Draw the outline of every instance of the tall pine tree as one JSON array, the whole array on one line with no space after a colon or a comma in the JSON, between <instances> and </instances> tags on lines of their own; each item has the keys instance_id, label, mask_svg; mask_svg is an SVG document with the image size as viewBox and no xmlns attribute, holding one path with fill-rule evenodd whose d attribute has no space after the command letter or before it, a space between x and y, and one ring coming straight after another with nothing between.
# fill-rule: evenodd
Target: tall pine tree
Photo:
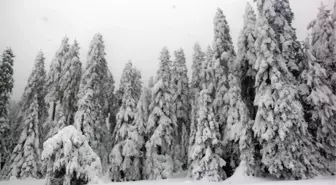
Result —
<instances>
[{"instance_id":1,"label":"tall pine tree","mask_svg":"<svg viewBox=\"0 0 336 185\"><path fill-rule=\"evenodd\" d=\"M57 106L53 111L53 121L48 131L47 138L51 137L64 127L68 125L72 125L74 121L74 115L77 109L77 94L78 94L81 75L81 63L79 59L79 47L76 39L73 44L69 49L64 55L61 64L59 72L59 78L50 85L57 85L58 89L57 88L58 94L58 104L54 104ZM63 46L67 46L65 43Z\"/></svg>"},{"instance_id":2,"label":"tall pine tree","mask_svg":"<svg viewBox=\"0 0 336 185\"><path fill-rule=\"evenodd\" d=\"M114 86L111 83L111 74L108 68L105 56L105 47L102 35L98 33L94 37L90 44L86 66L81 79L78 96L78 109L75 115L75 125L88 140L89 144L101 159L103 168L105 171L107 167L108 152L106 147L108 146L107 138L108 129L106 121L109 102L109 98L108 94L112 94L112 92L106 92L109 86Z\"/></svg>"},{"instance_id":3,"label":"tall pine tree","mask_svg":"<svg viewBox=\"0 0 336 185\"><path fill-rule=\"evenodd\" d=\"M139 99L139 92L136 92L141 84L140 77L136 68L133 68L132 63L130 62L126 64L126 65L121 78L122 86L123 89L122 104L117 115L117 124L113 135L114 141L114 146L110 154L110 176L113 181L129 181L140 180L142 177L141 167L142 157L141 152L143 141L143 137L138 131L134 124L135 115L137 102Z\"/></svg>"},{"instance_id":4,"label":"tall pine tree","mask_svg":"<svg viewBox=\"0 0 336 185\"><path fill-rule=\"evenodd\" d=\"M249 120L243 125L239 142L240 154L241 159L244 160L247 166L247 173L253 175L258 175L261 158L258 151L260 147L257 143L252 128L254 121L256 115L257 109L254 105L255 93L255 81L256 71L254 67L256 60L256 50L255 43L257 35L256 20L257 22L256 16L253 9L248 2L246 5L244 16L244 25L239 37L238 42L238 46L237 65L238 73L236 74L241 80L241 89L235 86L236 90L232 89L232 84L229 91L233 90L233 92L238 91L242 92L240 96L243 100L248 109ZM239 95L236 95L237 99L239 99Z\"/></svg>"},{"instance_id":5,"label":"tall pine tree","mask_svg":"<svg viewBox=\"0 0 336 185\"><path fill-rule=\"evenodd\" d=\"M255 68L257 71L255 83L256 89L256 96L254 103L258 108L254 125L253 130L261 147L262 167L263 172L280 178L291 179L299 179L311 177L317 174L313 163L316 158L312 153L314 147L311 142L311 138L307 130L307 122L305 122L303 108L301 104L297 99L298 92L295 80L289 68L288 56L279 49L281 45L277 36L283 37L280 30L275 29L281 25L286 27L283 29L290 29L289 23L285 16L281 16L277 17L278 21L274 21L277 9L283 2L279 1L265 0L258 0L257 4L259 12L259 18L257 22L258 30L258 36L256 41L257 53L257 58Z\"/></svg>"},{"instance_id":6,"label":"tall pine tree","mask_svg":"<svg viewBox=\"0 0 336 185\"><path fill-rule=\"evenodd\" d=\"M336 155L335 150L336 142L336 127L335 123L336 107L336 95L332 91L331 87L327 80L327 73L325 68L321 64L317 62L316 58L312 55L311 48L309 41L305 43L305 68L301 75L300 93L305 110L306 117L306 121L309 123L308 128L314 137L316 145L319 151L322 155L319 160L325 165L325 168L320 170L323 173L335 174L335 170Z\"/></svg>"},{"instance_id":7,"label":"tall pine tree","mask_svg":"<svg viewBox=\"0 0 336 185\"><path fill-rule=\"evenodd\" d=\"M46 73L44 67L45 59L43 54L40 50L36 57L34 67L28 79L28 82L26 86L20 102L21 107L20 107L17 124L21 126L17 129L21 131L21 135L18 140L17 144L12 153L10 160L8 160L4 168L1 172L0 177L2 179L9 179L12 175L20 178L31 177L35 178L40 177L40 147L42 125L46 119L47 115L47 112L45 100L45 85Z\"/></svg>"},{"instance_id":8,"label":"tall pine tree","mask_svg":"<svg viewBox=\"0 0 336 185\"><path fill-rule=\"evenodd\" d=\"M53 126L53 121L55 121L55 118L57 113L57 109L60 103L60 100L62 96L62 93L60 87L60 79L62 75L61 75L66 58L67 52L69 51L70 47L68 43L69 38L65 37L64 37L61 42L61 46L60 47L56 53L51 63L49 71L47 75L46 86L48 90L46 97L47 104L49 109L49 116L47 124L46 122L48 128L46 129L51 129Z\"/></svg>"},{"instance_id":9,"label":"tall pine tree","mask_svg":"<svg viewBox=\"0 0 336 185\"><path fill-rule=\"evenodd\" d=\"M215 16L214 21L214 33L213 54L214 60L212 66L213 71L212 78L214 81L213 85L214 85L215 94L213 102L214 110L215 114L215 118L219 125L221 133L221 138L225 144L225 149L223 154L224 160L229 164L225 166L226 175L231 176L239 163L239 161L235 161L239 154L235 152L238 148L238 145L224 140L225 139L224 132L226 127L226 123L228 115L228 111L229 107L225 98L227 92L229 87L228 78L229 72L232 73L234 69L236 56L230 34L230 29L225 17L221 9L218 9Z\"/></svg>"},{"instance_id":10,"label":"tall pine tree","mask_svg":"<svg viewBox=\"0 0 336 185\"><path fill-rule=\"evenodd\" d=\"M240 69L240 74L236 74L241 78L241 94L249 110L249 114L250 118L254 120L256 110L253 104L254 99L255 95L254 88L254 83L256 72L253 67L255 63L256 59L256 50L254 45L256 38L256 16L253 9L248 2L245 9L244 18L244 25L239 37L238 42L237 68Z\"/></svg>"},{"instance_id":11,"label":"tall pine tree","mask_svg":"<svg viewBox=\"0 0 336 185\"><path fill-rule=\"evenodd\" d=\"M149 139L146 143L146 166L145 168L146 178L151 179L164 179L172 176L174 168L175 156L174 146L176 145L176 132L177 128L176 117L174 111L173 94L171 84L171 64L170 55L168 49L164 47L160 54L160 63L154 87L152 89L152 98L150 107L151 111L148 120L147 131Z\"/></svg>"},{"instance_id":12,"label":"tall pine tree","mask_svg":"<svg viewBox=\"0 0 336 185\"><path fill-rule=\"evenodd\" d=\"M176 157L178 158L181 163L176 169L177 171L181 166L186 170L187 160L187 151L189 138L190 122L190 114L189 109L190 111L189 92L189 80L187 75L188 71L187 69L185 57L183 49L180 49L174 52L175 58L172 64L172 81L173 95L172 99L175 105L175 113L177 121L178 126L177 133L177 139L178 143L176 151L178 153Z\"/></svg>"},{"instance_id":13,"label":"tall pine tree","mask_svg":"<svg viewBox=\"0 0 336 185\"><path fill-rule=\"evenodd\" d=\"M1 171L2 167L7 159L10 151L8 151L10 146L13 141L11 141L10 135L9 114L8 110L9 102L13 87L14 82L13 73L14 73L13 69L14 57L15 57L11 49L12 48L6 48L2 54L1 56L0 63L0 169Z\"/></svg>"},{"instance_id":14,"label":"tall pine tree","mask_svg":"<svg viewBox=\"0 0 336 185\"><path fill-rule=\"evenodd\" d=\"M41 171L40 148L40 137L41 123L38 116L39 109L37 101L37 95L35 95L32 103L29 108L25 113L25 119L24 128L22 132L19 140L11 155L10 161L8 161L10 165L5 167L1 173L1 179L8 179L12 176L19 178L26 178L30 177L35 178L41 178Z\"/></svg>"},{"instance_id":15,"label":"tall pine tree","mask_svg":"<svg viewBox=\"0 0 336 185\"><path fill-rule=\"evenodd\" d=\"M69 125L73 124L73 118L77 108L77 95L79 90L79 86L81 77L81 64L79 56L79 49L80 49L76 40L75 39L68 52L67 52L65 56L65 61L62 67L61 75L60 80L60 91L62 92L61 96L61 105L66 115L65 115L68 126Z\"/></svg>"},{"instance_id":16,"label":"tall pine tree","mask_svg":"<svg viewBox=\"0 0 336 185\"><path fill-rule=\"evenodd\" d=\"M198 43L197 42L194 46L193 50L192 65L192 74L190 88L190 103L191 107L190 120L190 124L188 150L188 154L189 154L190 147L194 144L195 137L196 131L197 120L198 102L197 104L199 94L202 89L201 79L202 80L203 79L201 75L202 73L202 68L205 62L205 54ZM188 162L190 160L190 156L188 155Z\"/></svg>"}]
</instances>

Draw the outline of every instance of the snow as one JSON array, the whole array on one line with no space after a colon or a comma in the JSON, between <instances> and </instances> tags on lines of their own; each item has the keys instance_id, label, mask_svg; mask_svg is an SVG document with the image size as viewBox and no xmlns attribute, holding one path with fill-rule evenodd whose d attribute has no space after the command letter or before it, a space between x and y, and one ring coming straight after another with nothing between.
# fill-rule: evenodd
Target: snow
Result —
<instances>
[{"instance_id":1,"label":"snow","mask_svg":"<svg viewBox=\"0 0 336 185\"><path fill-rule=\"evenodd\" d=\"M174 177L170 179L158 180L145 180L141 181L119 182L110 182L108 178L104 176L100 180L100 184L110 185L114 185L118 184L123 185L158 185L156 184L165 185L183 185L187 184L200 185L206 185L204 184L210 185L214 184L229 185L285 185L331 185L336 184L336 177L334 176L316 177L318 178L307 180L297 180L299 181L289 180L283 181L274 179L266 178L259 178L255 177L247 176L243 174L244 168L241 166L239 166L236 171L234 175L224 181L220 182L216 182L196 181L189 179L185 178L186 174L185 172L178 174L174 175ZM29 178L24 180L19 180L15 179L8 181L0 181L0 185L44 185L45 181L44 179L36 180L38 179Z\"/></svg>"}]
</instances>

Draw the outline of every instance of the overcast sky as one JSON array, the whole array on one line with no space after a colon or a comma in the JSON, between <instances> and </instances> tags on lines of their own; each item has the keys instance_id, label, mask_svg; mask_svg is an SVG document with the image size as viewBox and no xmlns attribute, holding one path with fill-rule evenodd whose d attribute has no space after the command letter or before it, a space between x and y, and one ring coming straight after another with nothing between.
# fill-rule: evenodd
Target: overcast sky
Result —
<instances>
[{"instance_id":1,"label":"overcast sky","mask_svg":"<svg viewBox=\"0 0 336 185\"><path fill-rule=\"evenodd\" d=\"M105 42L107 63L118 85L125 63L130 60L142 73L142 78L146 83L149 76L155 75L158 65L159 52L163 46L167 46L173 57L173 51L183 47L185 52L189 71L190 70L193 44L198 41L204 50L213 41L213 18L217 7L222 9L228 21L235 46L243 23L243 16L245 5L248 0L126 0L23 0L0 0L0 52L4 50L6 46L10 46L16 56L14 66L14 73L15 83L13 93L13 99L19 100L32 69L37 52L41 49L44 53L46 58L46 67L49 68L50 63L58 48L63 37L68 36L71 44L75 38L79 43L81 60L85 66L89 44L95 33L100 32L103 36ZM289 0L295 15L294 26L297 30L297 36L301 41L307 36L306 26L316 16L321 0ZM322 0L324 4L331 8L334 0Z\"/></svg>"}]
</instances>

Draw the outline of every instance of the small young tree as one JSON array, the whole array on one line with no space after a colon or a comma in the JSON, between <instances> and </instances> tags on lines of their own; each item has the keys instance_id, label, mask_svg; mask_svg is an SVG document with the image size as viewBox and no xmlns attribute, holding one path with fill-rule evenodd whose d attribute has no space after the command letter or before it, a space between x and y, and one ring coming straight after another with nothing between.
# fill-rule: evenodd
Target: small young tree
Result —
<instances>
[{"instance_id":1,"label":"small young tree","mask_svg":"<svg viewBox=\"0 0 336 185\"><path fill-rule=\"evenodd\" d=\"M7 48L3 53L0 60L0 169L1 171L2 167L9 156L9 149L12 143L10 135L9 114L8 110L9 102L13 87L14 81L13 74L14 70L13 69L14 57L15 57L11 49Z\"/></svg>"},{"instance_id":2,"label":"small young tree","mask_svg":"<svg viewBox=\"0 0 336 185\"><path fill-rule=\"evenodd\" d=\"M146 143L146 164L145 175L147 179L164 179L172 176L174 167L174 163L173 161L175 152L174 151L174 147L176 144L176 137L175 132L177 128L176 119L174 112L173 101L172 103L171 73L170 75L171 65L170 56L167 48L163 48L161 52L160 59L160 66L157 75L156 83L152 89L152 98L150 108L152 110L149 116L148 121L147 129L146 133L148 133L149 139Z\"/></svg>"},{"instance_id":3,"label":"small young tree","mask_svg":"<svg viewBox=\"0 0 336 185\"><path fill-rule=\"evenodd\" d=\"M98 175L101 173L101 162L99 157L94 152L89 145L85 137L75 127L71 126L67 126L62 129L55 135L44 142L43 147L42 158L47 164L46 185L84 185L90 183L98 183L99 181Z\"/></svg>"},{"instance_id":4,"label":"small young tree","mask_svg":"<svg viewBox=\"0 0 336 185\"><path fill-rule=\"evenodd\" d=\"M8 179L12 176L19 178L26 178L30 177L37 178L41 178L40 146L40 132L41 128L40 123L41 125L38 115L39 109L38 104L37 95L35 95L31 105L30 105L29 109L25 111L25 119L24 128L22 132L19 140L11 155L10 161L6 167L2 170L1 175L1 179Z\"/></svg>"},{"instance_id":5,"label":"small young tree","mask_svg":"<svg viewBox=\"0 0 336 185\"><path fill-rule=\"evenodd\" d=\"M222 167L226 165L225 161L221 156L223 152L222 150L223 148L222 142L220 141L221 137L220 128L218 122L216 122L214 113L211 104L212 100L209 91L204 87L200 94L199 99L200 107L199 107L196 133L194 145L191 148L191 158L189 172L189 176L194 179L200 180L205 178L210 181L219 181L227 178L226 174Z\"/></svg>"}]
</instances>

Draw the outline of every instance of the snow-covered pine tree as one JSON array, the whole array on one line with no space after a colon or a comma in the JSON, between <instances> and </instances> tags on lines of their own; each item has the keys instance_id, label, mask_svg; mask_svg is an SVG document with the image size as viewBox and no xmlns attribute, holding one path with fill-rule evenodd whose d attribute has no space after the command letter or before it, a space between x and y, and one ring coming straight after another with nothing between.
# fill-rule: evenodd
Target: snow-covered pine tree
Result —
<instances>
[{"instance_id":1,"label":"snow-covered pine tree","mask_svg":"<svg viewBox=\"0 0 336 185\"><path fill-rule=\"evenodd\" d=\"M212 65L214 72L212 77L214 81L213 83L215 92L215 98L213 104L214 104L214 108L216 119L220 125L221 128L224 128L227 117L227 107L224 102L224 96L228 89L228 82L227 77L228 79L229 66L232 66L234 62L235 56L236 55L233 47L229 26L223 13L221 9L217 9L217 11L214 20L214 33L213 52L214 62Z\"/></svg>"},{"instance_id":2,"label":"snow-covered pine tree","mask_svg":"<svg viewBox=\"0 0 336 185\"><path fill-rule=\"evenodd\" d=\"M61 75L59 80L60 88L59 90L62 92L61 97L61 106L66 118L67 125L72 125L73 123L74 115L77 109L77 95L79 90L79 86L81 77L81 64L79 56L79 49L80 49L76 40L74 40L73 44L69 49L69 51L64 55L65 59L64 63L62 67Z\"/></svg>"},{"instance_id":3,"label":"snow-covered pine tree","mask_svg":"<svg viewBox=\"0 0 336 185\"><path fill-rule=\"evenodd\" d=\"M1 179L8 179L12 176L19 178L26 178L30 177L37 178L41 177L40 144L40 130L41 124L40 120L38 116L39 112L37 94L35 94L33 98L32 102L29 108L25 112L25 119L24 128L22 132L19 140L11 155L9 162L2 171L1 174Z\"/></svg>"},{"instance_id":4,"label":"snow-covered pine tree","mask_svg":"<svg viewBox=\"0 0 336 185\"><path fill-rule=\"evenodd\" d=\"M262 169L265 174L269 174L278 178L291 179L302 179L315 176L317 172L313 164L316 159L316 155L311 155L314 148L307 130L308 124L305 122L303 108L301 104L297 99L298 92L295 80L287 65L289 64L286 59L279 50L280 45L276 37L281 34L273 29L269 22L273 24L278 23L288 28L288 22L283 16L277 17L279 21L272 21L274 17L276 8L278 1L268 0L258 0L257 5L259 12L259 18L257 22L257 39L255 45L257 49L257 59L255 65L257 71L255 83L256 89L256 95L254 103L258 108L254 125L253 130L261 147L262 165Z\"/></svg>"},{"instance_id":5,"label":"snow-covered pine tree","mask_svg":"<svg viewBox=\"0 0 336 185\"><path fill-rule=\"evenodd\" d=\"M13 69L14 57L15 57L11 49L12 48L6 48L2 54L1 56L0 63L0 169L1 171L3 165L4 165L6 160L8 159L10 151L9 152L9 147L10 147L13 141L11 141L10 134L10 128L8 114L8 110L9 102L13 87L14 80L13 75Z\"/></svg>"},{"instance_id":6,"label":"snow-covered pine tree","mask_svg":"<svg viewBox=\"0 0 336 185\"><path fill-rule=\"evenodd\" d=\"M65 65L65 57L70 48L67 37L64 37L61 42L61 46L60 47L56 53L51 63L49 71L47 75L46 85L46 89L48 89L48 92L46 96L46 100L49 110L49 116L48 121L44 124L48 124L45 127L47 128L46 132L48 132L50 128L54 127L52 126L53 122L55 118L57 112L56 110L59 105L62 94L60 90L60 81L61 75L63 68L64 63Z\"/></svg>"},{"instance_id":7,"label":"snow-covered pine tree","mask_svg":"<svg viewBox=\"0 0 336 185\"><path fill-rule=\"evenodd\" d=\"M172 96L171 77L171 62L169 53L168 49L164 47L161 52L160 57L160 64L157 73L156 81L154 86L152 89L152 96L150 108L151 112L148 119L147 131L149 139L146 143L146 158L145 175L147 179L164 179L172 176L174 165L174 147L176 144L176 137L175 132L177 128L176 117L174 111Z\"/></svg>"},{"instance_id":8,"label":"snow-covered pine tree","mask_svg":"<svg viewBox=\"0 0 336 185\"><path fill-rule=\"evenodd\" d=\"M292 23L294 19L294 13L293 13L288 0L274 0L273 9L274 7L274 13L270 14L268 20L269 24L275 32L275 38L278 42L279 50L282 54L282 55L286 62L287 67L294 77L298 77L302 70L302 65L301 63L303 55L300 42L297 40L296 31L294 27L293 29Z\"/></svg>"},{"instance_id":9,"label":"snow-covered pine tree","mask_svg":"<svg viewBox=\"0 0 336 185\"><path fill-rule=\"evenodd\" d=\"M143 138L144 139L138 141L139 145L141 145L140 151L142 160L141 163L142 165L140 166L142 174L142 178L145 178L145 165L146 149L145 144L148 140L148 134L146 133L147 129L148 119L150 113L150 109L151 93L151 89L146 87L143 87L141 95L137 104L137 106L134 121L134 126L137 130L137 131L141 138Z\"/></svg>"},{"instance_id":10,"label":"snow-covered pine tree","mask_svg":"<svg viewBox=\"0 0 336 185\"><path fill-rule=\"evenodd\" d=\"M237 155L231 155L230 161L234 164L230 164L234 169L238 163L240 154L239 149L239 141L242 136L242 130L247 126L250 119L248 113L248 109L245 103L242 98L241 93L240 82L236 76L231 73L229 76L229 89L225 96L225 102L229 105L228 114L224 135L224 140L229 147L228 148L232 149L232 153ZM249 154L252 155L254 154Z\"/></svg>"},{"instance_id":11,"label":"snow-covered pine tree","mask_svg":"<svg viewBox=\"0 0 336 185\"><path fill-rule=\"evenodd\" d=\"M67 42L67 38L65 37L63 45L66 49L62 48L60 53L65 52L56 56L62 57L57 61L63 61L60 64L59 74L59 78L52 82L51 86L57 85L58 89L57 90L58 101L52 101L51 105L55 105L53 112L53 117L49 126L48 132L46 138L50 138L55 134L61 129L67 125L72 125L74 121L74 115L77 109L77 94L78 94L81 75L81 63L79 59L79 47L77 41L75 40L72 46L68 50ZM56 94L50 94L48 95L52 96Z\"/></svg>"},{"instance_id":12,"label":"snow-covered pine tree","mask_svg":"<svg viewBox=\"0 0 336 185\"><path fill-rule=\"evenodd\" d=\"M47 116L47 112L45 100L45 86L46 73L44 68L45 58L41 50L37 55L35 61L34 67L28 79L28 81L22 96L20 103L20 108L16 122L19 127L17 132L18 138L16 149L12 152L11 160L8 160L5 166L0 175L0 179L5 178L9 178L12 174L13 165L16 165L16 161L18 157L21 157L24 151L22 147L26 144L28 148L29 143L33 142L39 142L41 138L41 134L36 134L41 132L41 128ZM33 150L37 151L40 146L38 145ZM29 138L33 139L35 140L29 141L31 140L25 141ZM28 134L32 134L28 137L23 134ZM31 113L35 113L36 110L37 114L36 116ZM21 176L17 170L17 173L20 178ZM38 103L35 106L35 100ZM20 164L17 164L18 168ZM33 173L32 176L36 176ZM38 121L35 123L36 119ZM32 147L36 145L31 145Z\"/></svg>"},{"instance_id":13,"label":"snow-covered pine tree","mask_svg":"<svg viewBox=\"0 0 336 185\"><path fill-rule=\"evenodd\" d=\"M117 124L114 131L113 138L114 146L109 156L110 164L110 177L112 181L128 181L141 180L142 176L142 170L141 166L142 158L141 151L140 151L144 144L143 140L143 136L138 132L138 128L135 127L134 122L137 101L139 100L139 92L136 92L138 87L141 86L140 75L137 69L133 67L131 62L128 62L125 67L121 79L121 86L123 93L122 100L122 104L117 115Z\"/></svg>"},{"instance_id":14,"label":"snow-covered pine tree","mask_svg":"<svg viewBox=\"0 0 336 185\"><path fill-rule=\"evenodd\" d=\"M190 87L190 92L193 99L201 90L202 89L202 85L200 83L201 79L200 75L202 67L202 65L205 60L205 53L203 52L199 43L196 43L193 48L192 65L192 75Z\"/></svg>"},{"instance_id":15,"label":"snow-covered pine tree","mask_svg":"<svg viewBox=\"0 0 336 185\"><path fill-rule=\"evenodd\" d=\"M16 121L17 121L18 116L20 108L20 107L19 103L15 100L10 100L9 107L8 117L9 121L10 128L11 140L10 146L8 151L11 152L14 148L17 143L16 142L20 136L19 128L20 124L19 126Z\"/></svg>"},{"instance_id":16,"label":"snow-covered pine tree","mask_svg":"<svg viewBox=\"0 0 336 185\"><path fill-rule=\"evenodd\" d=\"M336 95L332 91L330 85L327 80L327 74L325 68L319 63L317 61L313 55L312 56L311 47L308 40L305 44L305 68L301 75L300 96L301 94L303 104L305 109L306 119L308 123L308 128L314 137L314 138L319 151L322 155L320 159L327 168L320 170L324 174L329 171L329 174L335 174L336 158L335 148L336 144L336 127L335 123L336 107Z\"/></svg>"},{"instance_id":17,"label":"snow-covered pine tree","mask_svg":"<svg viewBox=\"0 0 336 185\"><path fill-rule=\"evenodd\" d=\"M228 74L233 72L235 68L235 62L236 56L230 34L230 29L225 17L221 9L218 9L215 16L214 21L214 41L213 45L214 59L214 63L212 64L213 74L212 80L215 80L213 84L214 85L215 95L213 102L215 118L219 125L221 133L221 139L224 140L224 132L226 127L226 123L228 115L228 110L229 106L225 100L225 97L229 87L228 80ZM238 165L240 161L231 161L234 159L239 158L238 155L240 154L233 152L238 150L238 144L234 144L225 140L224 142L226 144L223 156L228 165L225 166L225 171L228 176L231 176Z\"/></svg>"},{"instance_id":18,"label":"snow-covered pine tree","mask_svg":"<svg viewBox=\"0 0 336 185\"><path fill-rule=\"evenodd\" d=\"M255 93L254 84L255 86L255 79L256 71L254 67L256 59L256 52L255 43L257 35L256 30L256 16L253 9L248 2L246 5L244 16L244 25L239 37L238 42L237 68L238 70L236 74L241 80L241 89L239 89L239 86L235 85L235 79L231 77L231 83L229 92L233 93L236 91L240 91L242 95L235 95L237 99L242 98L246 105L248 109L249 120L243 125L239 142L240 156L241 160L245 161L247 168L247 174L252 175L258 175L259 168L261 161L261 159L259 154L258 147L252 128L254 121L256 115L257 109L254 105ZM230 112L228 115L231 116Z\"/></svg>"},{"instance_id":19,"label":"snow-covered pine tree","mask_svg":"<svg viewBox=\"0 0 336 185\"><path fill-rule=\"evenodd\" d=\"M213 57L213 52L210 46L208 46L205 55L205 61L202 63L200 73L200 80L201 90L202 90L204 86L206 88L213 93L214 93L213 88L214 87L212 79L214 71L213 72L213 67L212 67L214 62ZM195 97L194 101L196 106L192 109L192 114L191 112L192 117L192 121L190 127L189 147L189 155L190 153L190 149L194 144L196 138L195 138L197 123L198 118L199 100L199 94ZM190 162L190 155L187 156L189 156L188 162L189 160ZM212 97L214 97L214 94L212 94Z\"/></svg>"},{"instance_id":20,"label":"snow-covered pine tree","mask_svg":"<svg viewBox=\"0 0 336 185\"><path fill-rule=\"evenodd\" d=\"M244 24L238 40L237 68L240 73L236 75L241 78L241 89L242 97L249 110L249 115L252 120L254 120L256 109L253 104L254 99L255 95L254 88L254 84L256 72L253 67L255 63L256 59L256 50L254 45L256 38L256 16L253 9L248 2L246 5L244 16Z\"/></svg>"},{"instance_id":21,"label":"snow-covered pine tree","mask_svg":"<svg viewBox=\"0 0 336 185\"><path fill-rule=\"evenodd\" d=\"M43 143L43 147L42 158L47 164L46 185L71 185L78 184L82 185L90 183L95 184L100 182L98 176L101 172L101 163L100 159L97 155L92 149L89 145L85 137L74 126L70 125L63 128L56 134Z\"/></svg>"},{"instance_id":22,"label":"snow-covered pine tree","mask_svg":"<svg viewBox=\"0 0 336 185\"><path fill-rule=\"evenodd\" d=\"M335 44L334 40L335 32L333 22L330 14L330 10L327 10L325 6L321 3L318 14L316 19L311 22L308 26L310 33L311 38L310 38L312 49L312 53L316 58L317 61L322 64L322 65L327 71L327 79L329 82L331 84L336 81L336 57L334 57ZM333 85L334 95L336 92L336 85Z\"/></svg>"},{"instance_id":23,"label":"snow-covered pine tree","mask_svg":"<svg viewBox=\"0 0 336 185\"><path fill-rule=\"evenodd\" d=\"M191 159L190 163L189 174L190 177L197 180L206 179L210 181L219 181L227 178L226 174L222 167L226 165L225 160L221 156L223 152L223 146L221 140L221 133L219 125L215 118L214 112L211 104L212 102L209 90L203 85L203 90L200 92L199 101L198 117L196 131L195 142L193 146L191 146L190 155Z\"/></svg>"},{"instance_id":24,"label":"snow-covered pine tree","mask_svg":"<svg viewBox=\"0 0 336 185\"><path fill-rule=\"evenodd\" d=\"M177 140L178 142L176 146L175 152L177 153L175 157L176 157L181 164L175 164L175 171L181 170L181 168L186 169L187 163L188 143L189 139L190 125L190 113L189 90L189 80L187 75L188 71L187 69L185 57L183 49L180 49L174 52L175 58L172 64L172 81L173 95L172 100L174 103L174 108L178 126L177 133Z\"/></svg>"},{"instance_id":25,"label":"snow-covered pine tree","mask_svg":"<svg viewBox=\"0 0 336 185\"><path fill-rule=\"evenodd\" d=\"M202 89L202 85L201 82L203 82L204 76L202 76L203 72L202 73L203 66L207 62L205 61L206 57L205 54L198 43L197 42L194 46L193 50L192 65L192 77L190 87L190 103L191 107L190 120L189 141L188 146L188 164L191 159L189 155L190 153L191 146L193 146L195 139L197 120L198 102L198 98L199 94ZM212 50L210 53L212 59Z\"/></svg>"},{"instance_id":26,"label":"snow-covered pine tree","mask_svg":"<svg viewBox=\"0 0 336 185\"><path fill-rule=\"evenodd\" d=\"M106 147L109 143L105 141L109 138L107 136L108 130L106 119L108 117L107 112L109 100L108 94L113 92L105 92L107 84L113 86L113 84L106 83L111 81L111 74L108 68L104 51L105 47L102 35L98 33L94 37L90 44L87 60L87 63L81 79L78 97L78 109L75 115L75 120L74 124L77 129L81 131L83 135L87 138L89 144L101 159L104 172L107 168L108 152Z\"/></svg>"}]
</instances>

